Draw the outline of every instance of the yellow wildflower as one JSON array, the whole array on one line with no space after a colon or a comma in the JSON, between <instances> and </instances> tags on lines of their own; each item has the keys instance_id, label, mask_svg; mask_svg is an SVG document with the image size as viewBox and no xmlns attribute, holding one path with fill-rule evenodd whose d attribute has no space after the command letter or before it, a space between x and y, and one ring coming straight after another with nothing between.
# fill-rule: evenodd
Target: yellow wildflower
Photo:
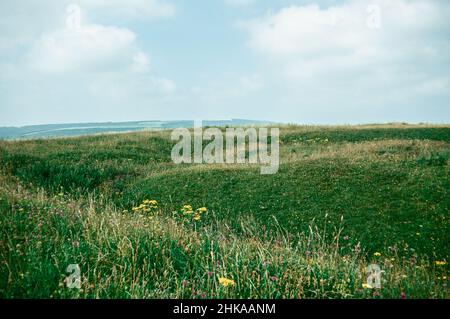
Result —
<instances>
[{"instance_id":1,"label":"yellow wildflower","mask_svg":"<svg viewBox=\"0 0 450 319\"><path fill-rule=\"evenodd\" d=\"M197 211L198 212L201 214L202 213L203 213L207 212L207 208L205 207L200 207L202 208L198 208Z\"/></svg>"},{"instance_id":2,"label":"yellow wildflower","mask_svg":"<svg viewBox=\"0 0 450 319\"><path fill-rule=\"evenodd\" d=\"M446 261L435 261L435 264L438 266L445 266L447 264Z\"/></svg>"},{"instance_id":3,"label":"yellow wildflower","mask_svg":"<svg viewBox=\"0 0 450 319\"><path fill-rule=\"evenodd\" d=\"M374 256L379 257L382 255L380 252L376 252L375 251Z\"/></svg>"},{"instance_id":4,"label":"yellow wildflower","mask_svg":"<svg viewBox=\"0 0 450 319\"><path fill-rule=\"evenodd\" d=\"M225 287L232 286L236 285L235 284L235 282L233 280L222 277L220 278L219 279L219 284L220 284Z\"/></svg>"},{"instance_id":5,"label":"yellow wildflower","mask_svg":"<svg viewBox=\"0 0 450 319\"><path fill-rule=\"evenodd\" d=\"M364 289L372 289L372 286L366 283L363 283L362 286Z\"/></svg>"},{"instance_id":6,"label":"yellow wildflower","mask_svg":"<svg viewBox=\"0 0 450 319\"><path fill-rule=\"evenodd\" d=\"M145 199L140 205L136 207L133 207L132 210L133 212L148 213L153 211L151 210L154 210L158 208L157 205L157 201L155 200L151 200Z\"/></svg>"},{"instance_id":7,"label":"yellow wildflower","mask_svg":"<svg viewBox=\"0 0 450 319\"><path fill-rule=\"evenodd\" d=\"M143 201L143 204L153 206L157 206L158 204L159 203L155 200L149 200L147 199Z\"/></svg>"},{"instance_id":8,"label":"yellow wildflower","mask_svg":"<svg viewBox=\"0 0 450 319\"><path fill-rule=\"evenodd\" d=\"M182 211L186 214L191 214L193 213L193 209L191 205L184 205L182 209Z\"/></svg>"},{"instance_id":9,"label":"yellow wildflower","mask_svg":"<svg viewBox=\"0 0 450 319\"><path fill-rule=\"evenodd\" d=\"M193 218L196 222L197 221L201 220L201 215L197 213L195 213Z\"/></svg>"}]
</instances>

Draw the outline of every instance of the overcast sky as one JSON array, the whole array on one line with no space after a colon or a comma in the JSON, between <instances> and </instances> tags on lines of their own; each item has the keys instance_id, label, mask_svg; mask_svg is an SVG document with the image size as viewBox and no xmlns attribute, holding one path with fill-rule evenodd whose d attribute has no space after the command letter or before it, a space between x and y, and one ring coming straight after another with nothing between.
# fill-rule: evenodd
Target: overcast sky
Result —
<instances>
[{"instance_id":1,"label":"overcast sky","mask_svg":"<svg viewBox=\"0 0 450 319\"><path fill-rule=\"evenodd\" d=\"M302 1L289 0L73 0L0 0L0 126L35 124L141 120L216 119L242 118L303 123L366 123L400 121L411 122L450 122L450 1L446 0L344 0Z\"/></svg>"}]
</instances>

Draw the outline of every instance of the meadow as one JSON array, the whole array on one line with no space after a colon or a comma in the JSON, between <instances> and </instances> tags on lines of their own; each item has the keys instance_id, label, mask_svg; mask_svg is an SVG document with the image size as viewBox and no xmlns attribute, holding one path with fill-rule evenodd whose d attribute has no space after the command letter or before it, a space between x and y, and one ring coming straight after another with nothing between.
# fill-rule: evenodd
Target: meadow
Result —
<instances>
[{"instance_id":1,"label":"meadow","mask_svg":"<svg viewBox=\"0 0 450 319\"><path fill-rule=\"evenodd\" d=\"M391 124L379 125L325 127L285 125L280 128L280 169L276 175L261 175L258 165L223 165L173 164L170 155L174 143L168 130L63 138L14 141L0 141L0 298L449 298L450 216L449 178L450 126ZM81 289L70 289L65 286L66 269L69 264L79 264L81 271ZM383 271L379 290L367 285L367 267L376 263Z\"/></svg>"}]
</instances>

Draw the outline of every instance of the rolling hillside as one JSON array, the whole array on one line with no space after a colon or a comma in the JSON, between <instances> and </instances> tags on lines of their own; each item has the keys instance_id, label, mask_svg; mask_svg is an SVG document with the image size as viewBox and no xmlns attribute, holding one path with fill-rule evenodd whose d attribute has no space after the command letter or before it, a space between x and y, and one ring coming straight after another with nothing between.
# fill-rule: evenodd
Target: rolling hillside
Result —
<instances>
[{"instance_id":1,"label":"rolling hillside","mask_svg":"<svg viewBox=\"0 0 450 319\"><path fill-rule=\"evenodd\" d=\"M336 127L282 126L280 141L280 171L274 175L261 176L258 165L218 165L173 164L170 155L173 144L168 130L47 140L0 141L0 224L0 297L154 297L214 298L220 297L269 298L315 298L429 297L448 297L447 275L450 252L450 201L449 190L450 126L398 125L337 126ZM67 264L79 263L83 271L83 289L76 293L61 286ZM376 291L364 288L364 268L371 263L378 263L385 272L383 288ZM208 209L198 220L191 220L185 206ZM217 283L217 277L233 278L234 282L231 289Z\"/></svg>"}]
</instances>

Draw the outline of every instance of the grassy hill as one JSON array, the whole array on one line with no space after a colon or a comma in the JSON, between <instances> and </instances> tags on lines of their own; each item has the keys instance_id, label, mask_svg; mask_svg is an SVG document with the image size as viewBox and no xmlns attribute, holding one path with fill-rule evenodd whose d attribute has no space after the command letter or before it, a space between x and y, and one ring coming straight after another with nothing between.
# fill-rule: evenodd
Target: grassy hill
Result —
<instances>
[{"instance_id":1,"label":"grassy hill","mask_svg":"<svg viewBox=\"0 0 450 319\"><path fill-rule=\"evenodd\" d=\"M410 125L372 125L336 127L287 126L281 127L280 148L280 169L278 174L263 176L256 165L174 165L169 157L173 144L169 131L147 132L60 139L16 141L0 141L0 297L17 297L188 298L240 297L245 298L339 298L406 297L445 298L450 296L447 283L450 235L449 163L450 153L450 126ZM82 271L82 290L67 289L63 284L68 264L79 264ZM366 267L372 263L379 264L383 271L382 289L366 289ZM207 207L199 220L194 219L196 208ZM218 281L222 276L235 282L226 287ZM192 205L193 214L182 212L185 205Z\"/></svg>"}]
</instances>

